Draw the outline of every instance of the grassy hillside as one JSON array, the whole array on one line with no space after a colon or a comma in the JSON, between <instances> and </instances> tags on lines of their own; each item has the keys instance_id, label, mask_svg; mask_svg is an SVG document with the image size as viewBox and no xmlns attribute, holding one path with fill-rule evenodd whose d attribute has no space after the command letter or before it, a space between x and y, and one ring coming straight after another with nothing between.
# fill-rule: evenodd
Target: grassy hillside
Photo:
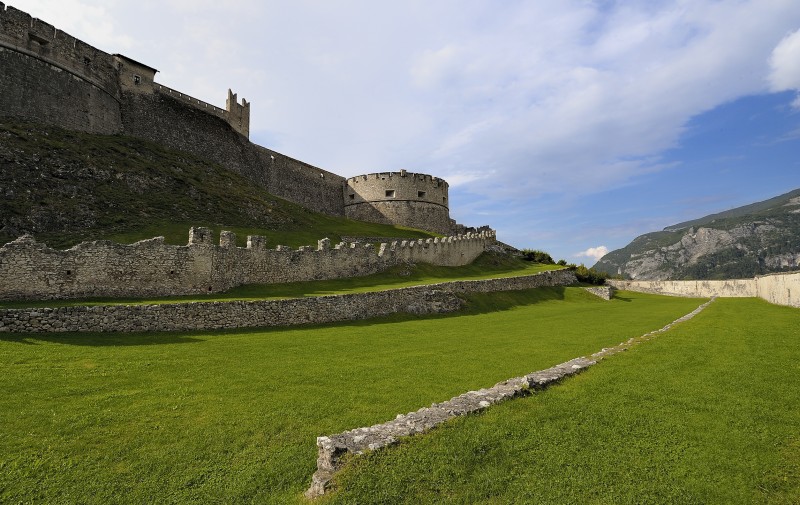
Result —
<instances>
[{"instance_id":1,"label":"grassy hillside","mask_svg":"<svg viewBox=\"0 0 800 505\"><path fill-rule=\"evenodd\" d=\"M325 236L337 242L341 236L379 236L419 238L433 236L420 231L348 220L319 214L273 196L242 177L208 161L186 153L167 149L155 143L129 137L87 134L11 119L0 120L0 245L28 232L52 247L67 247L84 240L109 239L125 243L161 235L171 244L186 244L189 226L208 226L218 232L222 228L237 232L242 246L248 233L266 235L271 246L279 244L294 246L313 244Z\"/></svg>"},{"instance_id":2,"label":"grassy hillside","mask_svg":"<svg viewBox=\"0 0 800 505\"><path fill-rule=\"evenodd\" d=\"M0 456L0 503L298 503L316 466L315 437L388 420L398 414L586 354L663 326L699 305L700 300L635 294L608 303L578 288L545 288L527 291L471 296L468 314L422 318L404 316L319 327L287 328L253 331L155 334L12 335L0 333ZM446 470L450 462L441 467L424 469L434 475Z\"/></svg>"},{"instance_id":3,"label":"grassy hillside","mask_svg":"<svg viewBox=\"0 0 800 505\"><path fill-rule=\"evenodd\" d=\"M773 214L775 210L786 204L790 200L794 198L800 197L800 189L796 189L790 192L762 201L713 214L697 219L676 224L665 228L665 231L675 231L691 227L708 226L712 226L716 221L725 220L733 223L738 218L746 217L748 220L752 216L767 216Z\"/></svg>"}]
</instances>

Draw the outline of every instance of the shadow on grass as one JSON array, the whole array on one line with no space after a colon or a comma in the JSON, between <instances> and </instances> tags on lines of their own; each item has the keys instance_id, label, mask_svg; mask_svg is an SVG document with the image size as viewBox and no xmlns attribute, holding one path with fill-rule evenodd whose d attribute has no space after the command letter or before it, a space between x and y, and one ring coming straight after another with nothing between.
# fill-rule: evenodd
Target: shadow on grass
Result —
<instances>
[{"instance_id":1,"label":"shadow on grass","mask_svg":"<svg viewBox=\"0 0 800 505\"><path fill-rule=\"evenodd\" d=\"M108 346L141 346L165 344L196 343L203 340L182 333L172 332L161 332L157 333L33 333L12 333L0 334L0 341L30 345L35 345L39 342L46 342L70 345L99 347Z\"/></svg>"}]
</instances>

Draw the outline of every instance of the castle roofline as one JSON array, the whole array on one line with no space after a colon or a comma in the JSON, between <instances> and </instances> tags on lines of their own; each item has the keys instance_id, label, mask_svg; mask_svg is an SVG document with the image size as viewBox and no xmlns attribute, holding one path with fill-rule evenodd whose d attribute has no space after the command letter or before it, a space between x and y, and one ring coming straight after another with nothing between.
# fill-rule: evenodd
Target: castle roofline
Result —
<instances>
[{"instance_id":1,"label":"castle roofline","mask_svg":"<svg viewBox=\"0 0 800 505\"><path fill-rule=\"evenodd\" d=\"M142 63L138 61L121 54L117 53L112 55L127 61L128 62L153 71L153 73L157 73L159 71L158 70L148 65Z\"/></svg>"}]
</instances>

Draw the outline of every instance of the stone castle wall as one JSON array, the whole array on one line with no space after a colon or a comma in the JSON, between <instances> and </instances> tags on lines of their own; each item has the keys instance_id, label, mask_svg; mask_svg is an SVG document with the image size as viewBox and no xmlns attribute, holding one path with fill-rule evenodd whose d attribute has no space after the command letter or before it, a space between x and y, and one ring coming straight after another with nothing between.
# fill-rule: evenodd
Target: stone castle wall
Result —
<instances>
[{"instance_id":1,"label":"stone castle wall","mask_svg":"<svg viewBox=\"0 0 800 505\"><path fill-rule=\"evenodd\" d=\"M19 117L57 125L71 129L95 133L119 133L122 129L120 110L120 94L113 57L48 24L12 7L0 3L0 101L0 115Z\"/></svg>"},{"instance_id":2,"label":"stone castle wall","mask_svg":"<svg viewBox=\"0 0 800 505\"><path fill-rule=\"evenodd\" d=\"M567 270L545 272L523 277L451 282L374 292L279 300L177 303L172 304L142 305L76 306L69 307L28 309L0 309L0 332L30 333L53 332L97 332L178 331L227 329L318 324L365 319L398 313L425 314L455 312L463 305L458 293L505 291L567 285L577 282L574 274Z\"/></svg>"},{"instance_id":3,"label":"stone castle wall","mask_svg":"<svg viewBox=\"0 0 800 505\"><path fill-rule=\"evenodd\" d=\"M606 282L618 289L649 293L679 296L702 297L759 297L775 304L800 307L800 272L791 272L759 276L752 279L682 281L645 281L607 280Z\"/></svg>"},{"instance_id":4,"label":"stone castle wall","mask_svg":"<svg viewBox=\"0 0 800 505\"><path fill-rule=\"evenodd\" d=\"M401 171L361 175L347 179L344 198L344 209L346 217L359 220L387 224L394 224L428 230L438 233L447 234L453 226L449 217L448 184L442 179L425 174L418 174Z\"/></svg>"},{"instance_id":5,"label":"stone castle wall","mask_svg":"<svg viewBox=\"0 0 800 505\"><path fill-rule=\"evenodd\" d=\"M210 231L205 228L191 228L188 246L168 246L161 237L126 245L105 241L85 242L67 250L55 250L36 242L30 237L23 237L0 247L0 300L57 298L161 296L220 292L242 284L265 284L362 276L376 273L403 262L420 262L446 266L458 266L470 263L494 241L492 233L473 234L449 238L387 243L380 246L342 243L332 247L328 239L320 240L316 248L307 245L296 250L282 246L268 249L262 236L249 236L247 248L235 247L235 236L229 232L222 232L219 245L213 244Z\"/></svg>"},{"instance_id":6,"label":"stone castle wall","mask_svg":"<svg viewBox=\"0 0 800 505\"><path fill-rule=\"evenodd\" d=\"M95 48L26 13L0 3L0 116L19 117L76 130L105 134L121 133L153 141L206 158L243 175L273 194L318 212L376 223L401 225L446 234L455 232L449 216L448 185L444 180L424 174L389 172L361 176L348 179L254 144L249 141L250 104L229 91L224 109L154 82L156 69L121 55L111 55Z\"/></svg>"},{"instance_id":7,"label":"stone castle wall","mask_svg":"<svg viewBox=\"0 0 800 505\"><path fill-rule=\"evenodd\" d=\"M121 133L156 142L206 158L242 175L277 196L329 215L344 216L343 194L344 178L249 142L249 105L244 99L239 105L236 95L229 91L225 110L152 81L156 70L122 56L105 53L15 8L0 3L0 95L0 116L19 117L80 131L104 134Z\"/></svg>"}]
</instances>

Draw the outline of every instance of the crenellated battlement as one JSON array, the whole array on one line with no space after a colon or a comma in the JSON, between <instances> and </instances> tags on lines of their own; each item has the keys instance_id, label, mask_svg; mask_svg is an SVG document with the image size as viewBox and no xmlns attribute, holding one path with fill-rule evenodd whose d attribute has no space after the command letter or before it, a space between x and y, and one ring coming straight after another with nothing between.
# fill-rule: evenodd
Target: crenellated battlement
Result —
<instances>
[{"instance_id":1,"label":"crenellated battlement","mask_svg":"<svg viewBox=\"0 0 800 505\"><path fill-rule=\"evenodd\" d=\"M385 172L362 175L348 178L345 183L344 207L346 216L353 219L390 224L396 224L433 231L439 233L447 233L451 226L449 215L448 184L445 180L426 174L408 172L402 169L398 172Z\"/></svg>"},{"instance_id":2,"label":"crenellated battlement","mask_svg":"<svg viewBox=\"0 0 800 505\"><path fill-rule=\"evenodd\" d=\"M127 245L106 241L84 242L66 250L54 250L26 235L0 247L0 300L23 299L41 299L120 296L161 296L220 292L242 284L265 284L362 276L379 272L398 264L419 262L445 266L458 266L470 263L494 242L494 231L439 238L396 241L375 245L356 242L341 242L332 246L330 239L322 239L314 246L303 246L296 249L281 245L268 249L266 237L255 235L247 236L247 247L237 247L235 233L222 231L217 244L209 228L195 227L190 230L187 246L166 245L162 236Z\"/></svg>"}]
</instances>

